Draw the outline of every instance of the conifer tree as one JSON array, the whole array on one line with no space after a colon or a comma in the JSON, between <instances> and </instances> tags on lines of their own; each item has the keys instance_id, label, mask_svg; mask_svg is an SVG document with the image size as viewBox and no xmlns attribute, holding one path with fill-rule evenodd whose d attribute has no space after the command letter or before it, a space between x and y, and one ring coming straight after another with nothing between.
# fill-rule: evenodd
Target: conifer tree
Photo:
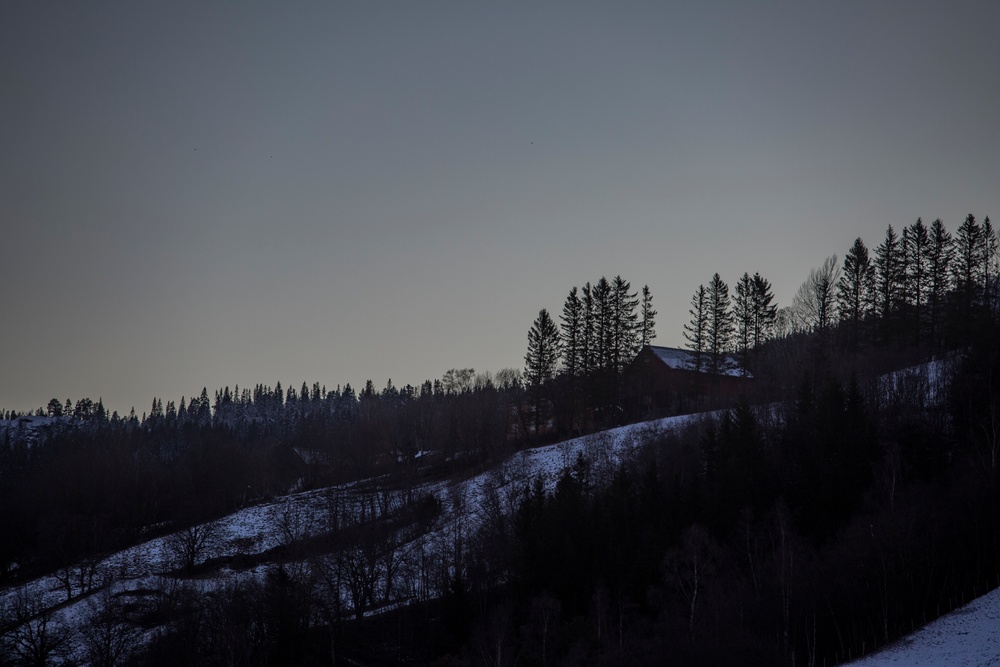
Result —
<instances>
[{"instance_id":1,"label":"conifer tree","mask_svg":"<svg viewBox=\"0 0 1000 667\"><path fill-rule=\"evenodd\" d=\"M746 369L748 365L748 357L752 344L755 314L754 286L753 279L745 272L736 284L736 295L733 301L733 317L735 325L735 347L742 369Z\"/></svg>"},{"instance_id":2,"label":"conifer tree","mask_svg":"<svg viewBox=\"0 0 1000 667\"><path fill-rule=\"evenodd\" d=\"M929 313L929 330L934 342L938 342L943 324L946 298L950 288L951 264L953 256L953 239L939 217L931 224L926 255L927 267L927 302Z\"/></svg>"},{"instance_id":3,"label":"conifer tree","mask_svg":"<svg viewBox=\"0 0 1000 667\"><path fill-rule=\"evenodd\" d=\"M539 313L528 333L528 350L525 357L525 378L529 387L538 388L551 380L555 373L559 359L560 345L559 331L550 316L547 310L543 308Z\"/></svg>"},{"instance_id":4,"label":"conifer tree","mask_svg":"<svg viewBox=\"0 0 1000 667\"><path fill-rule=\"evenodd\" d=\"M689 312L691 319L684 327L684 337L688 341L687 346L692 352L692 364L693 370L700 371L704 368L704 357L707 347L706 339L707 335L708 321L707 311L708 307L706 290L703 284L699 286L692 298Z\"/></svg>"},{"instance_id":5,"label":"conifer tree","mask_svg":"<svg viewBox=\"0 0 1000 667\"><path fill-rule=\"evenodd\" d=\"M612 320L612 287L603 275L593 288L594 316L595 366L595 370L608 371L612 365L613 325Z\"/></svg>"},{"instance_id":6,"label":"conifer tree","mask_svg":"<svg viewBox=\"0 0 1000 667\"><path fill-rule=\"evenodd\" d=\"M893 227L889 224L883 242L877 247L875 260L877 293L876 308L878 316L883 319L883 324L887 325L890 319L900 304L903 284L903 270L901 246L900 240Z\"/></svg>"},{"instance_id":7,"label":"conifer tree","mask_svg":"<svg viewBox=\"0 0 1000 667\"><path fill-rule=\"evenodd\" d=\"M583 329L582 333L580 362L581 366L581 375L590 376L596 366L595 357L597 348L596 339L596 327L595 306L593 296L593 290L589 282L582 287L582 299Z\"/></svg>"},{"instance_id":8,"label":"conifer tree","mask_svg":"<svg viewBox=\"0 0 1000 667\"><path fill-rule=\"evenodd\" d=\"M837 299L840 322L846 325L850 346L855 349L860 342L862 324L868 317L871 311L875 276L875 270L863 241L859 236L845 256L838 285Z\"/></svg>"},{"instance_id":9,"label":"conifer tree","mask_svg":"<svg viewBox=\"0 0 1000 667\"><path fill-rule=\"evenodd\" d=\"M996 308L996 286L998 271L996 264L997 258L1000 251L1000 242L988 216L984 220L982 226L983 241L982 246L982 255L980 262L981 279L983 287L983 299L986 306L991 310Z\"/></svg>"},{"instance_id":10,"label":"conifer tree","mask_svg":"<svg viewBox=\"0 0 1000 667\"><path fill-rule=\"evenodd\" d=\"M638 350L640 333L638 326L638 315L636 311L639 303L636 293L631 292L631 283L616 275L612 282L611 307L611 339L610 343L611 357L609 366L613 373L620 375L626 365L635 355Z\"/></svg>"},{"instance_id":11,"label":"conifer tree","mask_svg":"<svg viewBox=\"0 0 1000 667\"><path fill-rule=\"evenodd\" d=\"M955 323L962 332L967 332L972 320L973 314L982 294L981 275L981 263L985 241L982 228L977 222L974 215L969 214L957 230L954 237L955 254L952 266L952 274L955 293Z\"/></svg>"},{"instance_id":12,"label":"conifer tree","mask_svg":"<svg viewBox=\"0 0 1000 667\"><path fill-rule=\"evenodd\" d=\"M707 322L706 341L709 354L708 363L708 370L714 374L719 374L726 369L726 356L731 347L733 332L733 319L730 310L731 301L728 286L721 278L717 272L713 277L707 289Z\"/></svg>"},{"instance_id":13,"label":"conifer tree","mask_svg":"<svg viewBox=\"0 0 1000 667\"><path fill-rule=\"evenodd\" d=\"M528 333L528 348L525 358L525 380L534 404L534 430L538 435L543 417L542 413L544 398L543 394L549 381L553 378L559 359L560 338L558 329L546 309L542 308Z\"/></svg>"},{"instance_id":14,"label":"conifer tree","mask_svg":"<svg viewBox=\"0 0 1000 667\"><path fill-rule=\"evenodd\" d=\"M641 346L646 346L651 344L652 340L656 337L655 330L655 317L658 313L652 306L652 297L648 285L644 285L642 291L641 314L642 319L641 324Z\"/></svg>"},{"instance_id":15,"label":"conifer tree","mask_svg":"<svg viewBox=\"0 0 1000 667\"><path fill-rule=\"evenodd\" d=\"M928 229L920 217L909 228L906 245L904 251L907 258L908 273L906 302L913 310L914 333L918 343L921 337L921 330L923 326L928 278L928 264L927 257L930 240Z\"/></svg>"},{"instance_id":16,"label":"conifer tree","mask_svg":"<svg viewBox=\"0 0 1000 667\"><path fill-rule=\"evenodd\" d=\"M563 353L563 368L566 374L572 378L577 377L582 373L583 363L581 358L586 352L585 340L583 303L579 298L577 289L575 285L570 291L565 302L560 316L561 322L561 345Z\"/></svg>"},{"instance_id":17,"label":"conifer tree","mask_svg":"<svg viewBox=\"0 0 1000 667\"><path fill-rule=\"evenodd\" d=\"M755 350L764 342L772 337L777 319L777 306L773 303L774 295L770 283L758 273L755 273L752 279L753 287L753 317L752 346Z\"/></svg>"}]
</instances>

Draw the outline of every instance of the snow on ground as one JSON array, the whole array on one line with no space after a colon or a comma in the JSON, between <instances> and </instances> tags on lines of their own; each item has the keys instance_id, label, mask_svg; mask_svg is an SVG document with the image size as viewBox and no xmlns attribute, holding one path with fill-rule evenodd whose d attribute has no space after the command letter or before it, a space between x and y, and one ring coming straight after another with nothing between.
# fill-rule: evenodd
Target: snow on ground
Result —
<instances>
[{"instance_id":1,"label":"snow on ground","mask_svg":"<svg viewBox=\"0 0 1000 667\"><path fill-rule=\"evenodd\" d=\"M849 664L853 667L931 667L946 666L983 667L1000 664L1000 588L995 590L936 620L921 629L875 653Z\"/></svg>"},{"instance_id":2,"label":"snow on ground","mask_svg":"<svg viewBox=\"0 0 1000 667\"><path fill-rule=\"evenodd\" d=\"M564 469L572 467L581 453L588 460L592 477L603 478L647 440L688 426L702 415L678 416L616 428L551 445L516 452L498 467L463 480L449 480L422 484L411 493L414 499L432 493L442 510L427 531L418 535L400 533L402 559L423 564L431 554L441 554L473 535L497 509L512 513L525 489L538 477L546 493L553 491ZM364 480L356 483L292 494L240 510L213 523L215 539L207 545L199 560L260 554L293 540L389 514L402 505L404 490L381 491L377 480ZM969 604L957 619L934 630L947 616L871 660L884 660L909 647L927 644L930 661L914 662L918 658L904 657L883 662L859 662L867 667L895 664L929 665L948 664L975 665L1000 664L1000 638L991 641L987 628L995 627L1000 616L1000 594L995 593ZM179 582L175 575L167 575L179 567L168 535L150 540L104 558L93 567L93 589L109 585L113 594L139 589L165 591ZM66 628L80 627L92 605L77 581L71 584L72 598L67 605L64 570L0 592L0 609L8 608L17 595L26 595L46 609L57 609L52 620ZM939 396L945 369L941 362L931 362L924 371L921 367L889 374L882 379L880 388L887 393L920 391L932 401ZM182 581L206 593L233 582L265 575L267 564L244 570L220 569L208 577ZM442 592L411 581L396 586L417 597L434 597ZM957 649L968 644L982 648L975 660L963 662ZM976 615L971 629L960 628L962 613ZM343 599L350 604L349 592L344 590ZM978 605L985 605L982 620ZM404 598L391 604L406 603Z\"/></svg>"},{"instance_id":3,"label":"snow on ground","mask_svg":"<svg viewBox=\"0 0 1000 667\"><path fill-rule=\"evenodd\" d=\"M409 556L439 552L441 546L474 534L500 497L504 511L512 511L522 492L535 478L541 478L544 490L552 492L563 470L573 465L581 453L590 460L592 475L611 469L647 437L684 426L697 416L687 415L626 426L552 445L517 452L498 468L458 481L442 481L421 485L415 490L414 497L433 493L442 509L427 533L410 537L401 549ZM215 537L206 547L198 562L216 558L260 554L291 540L327 531L335 521L340 526L377 517L384 509L400 507L403 491L377 492L377 480L366 480L356 483L293 494L241 510L212 523ZM90 613L94 601L88 593L107 586L114 595L138 590L165 591L179 582L171 573L179 567L171 546L171 535L154 538L91 564L88 591L81 588L82 563L0 592L0 608L11 608L18 596L25 596L43 609L52 610L52 622L67 629L80 627ZM206 592L249 577L262 577L268 566L264 565L236 572L225 567L213 575L184 582ZM67 601L66 579L69 575L71 596ZM431 596L438 591L423 591Z\"/></svg>"}]
</instances>

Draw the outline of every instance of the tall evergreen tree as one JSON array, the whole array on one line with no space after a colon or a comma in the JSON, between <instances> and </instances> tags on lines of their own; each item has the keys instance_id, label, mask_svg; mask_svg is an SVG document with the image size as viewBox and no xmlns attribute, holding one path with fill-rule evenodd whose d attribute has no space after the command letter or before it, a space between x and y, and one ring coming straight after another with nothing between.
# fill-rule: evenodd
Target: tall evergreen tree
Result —
<instances>
[{"instance_id":1,"label":"tall evergreen tree","mask_svg":"<svg viewBox=\"0 0 1000 667\"><path fill-rule=\"evenodd\" d=\"M563 354L563 370L571 379L580 376L584 365L582 359L586 352L584 325L584 304L579 298L577 289L575 285L570 291L565 302L560 316L561 340L561 347Z\"/></svg>"},{"instance_id":2,"label":"tall evergreen tree","mask_svg":"<svg viewBox=\"0 0 1000 667\"><path fill-rule=\"evenodd\" d=\"M560 349L560 338L559 331L546 309L542 308L539 313L528 333L528 348L525 358L525 380L529 387L539 388L553 378L558 364Z\"/></svg>"},{"instance_id":3,"label":"tall evergreen tree","mask_svg":"<svg viewBox=\"0 0 1000 667\"><path fill-rule=\"evenodd\" d=\"M924 324L928 285L928 266L927 255L930 242L929 230L919 217L909 228L906 245L904 251L907 258L908 276L906 301L913 313L912 321L916 340L920 342Z\"/></svg>"},{"instance_id":4,"label":"tall evergreen tree","mask_svg":"<svg viewBox=\"0 0 1000 667\"><path fill-rule=\"evenodd\" d=\"M581 343L582 351L580 357L582 376L588 376L592 374L596 366L595 362L597 349L596 336L596 325L595 306L592 285L588 282L582 288L582 299L583 329Z\"/></svg>"},{"instance_id":5,"label":"tall evergreen tree","mask_svg":"<svg viewBox=\"0 0 1000 667\"><path fill-rule=\"evenodd\" d=\"M644 285L642 290L641 313L641 346L645 346L650 345L655 336L655 317L658 313L652 306L652 297L648 285Z\"/></svg>"},{"instance_id":6,"label":"tall evergreen tree","mask_svg":"<svg viewBox=\"0 0 1000 667\"><path fill-rule=\"evenodd\" d=\"M706 340L709 354L708 361L708 370L714 374L719 374L726 369L726 356L731 348L733 332L733 320L730 308L731 302L728 286L721 278L717 272L713 277L707 289L707 330Z\"/></svg>"},{"instance_id":7,"label":"tall evergreen tree","mask_svg":"<svg viewBox=\"0 0 1000 667\"><path fill-rule=\"evenodd\" d=\"M1000 248L996 231L993 227L988 216L984 218L982 226L982 256L980 260L981 281L983 286L983 302L991 311L996 309L997 283L998 269L996 264Z\"/></svg>"},{"instance_id":8,"label":"tall evergreen tree","mask_svg":"<svg viewBox=\"0 0 1000 667\"><path fill-rule=\"evenodd\" d=\"M613 327L613 321L612 286L603 275L593 288L595 327L595 370L607 371L612 367Z\"/></svg>"},{"instance_id":9,"label":"tall evergreen tree","mask_svg":"<svg viewBox=\"0 0 1000 667\"><path fill-rule=\"evenodd\" d=\"M762 277L759 273L755 273L752 279L753 287L753 314L752 347L755 349L772 337L777 319L777 306L773 303L774 297L773 291L769 281Z\"/></svg>"},{"instance_id":10,"label":"tall evergreen tree","mask_svg":"<svg viewBox=\"0 0 1000 667\"><path fill-rule=\"evenodd\" d=\"M539 313L528 333L528 348L525 358L525 380L534 404L534 417L535 435L539 433L541 424L544 398L543 394L549 382L554 376L559 358L560 339L559 330L551 318L547 310L543 308Z\"/></svg>"},{"instance_id":11,"label":"tall evergreen tree","mask_svg":"<svg viewBox=\"0 0 1000 667\"><path fill-rule=\"evenodd\" d=\"M876 310L877 314L882 320L884 326L888 326L890 320L901 303L904 279L901 242L893 227L889 224L884 240L876 249L875 263L876 271Z\"/></svg>"},{"instance_id":12,"label":"tall evergreen tree","mask_svg":"<svg viewBox=\"0 0 1000 667\"><path fill-rule=\"evenodd\" d=\"M947 294L950 289L951 266L954 250L952 237L939 217L931 224L926 255L928 276L927 301L929 313L929 330L933 342L938 343L942 332Z\"/></svg>"},{"instance_id":13,"label":"tall evergreen tree","mask_svg":"<svg viewBox=\"0 0 1000 667\"><path fill-rule=\"evenodd\" d=\"M631 291L631 283L616 275L612 281L611 310L611 359L610 368L616 374L621 374L626 364L630 362L638 351L640 332L638 326L638 315L636 311L639 304L637 294Z\"/></svg>"},{"instance_id":14,"label":"tall evergreen tree","mask_svg":"<svg viewBox=\"0 0 1000 667\"><path fill-rule=\"evenodd\" d=\"M705 355L707 348L708 311L707 294L704 285L700 285L692 298L689 312L691 319L684 327L684 337L688 341L687 346L692 352L692 360L693 370L700 371L704 369Z\"/></svg>"},{"instance_id":15,"label":"tall evergreen tree","mask_svg":"<svg viewBox=\"0 0 1000 667\"><path fill-rule=\"evenodd\" d=\"M846 325L850 346L855 349L860 342L862 325L871 311L875 271L863 240L859 236L845 256L838 285L837 298L840 322Z\"/></svg>"},{"instance_id":16,"label":"tall evergreen tree","mask_svg":"<svg viewBox=\"0 0 1000 667\"><path fill-rule=\"evenodd\" d=\"M955 254L952 266L952 274L955 293L955 324L963 334L967 333L976 307L980 302L982 292L981 277L981 261L985 241L982 228L977 222L974 215L969 214L957 230L954 239Z\"/></svg>"},{"instance_id":17,"label":"tall evergreen tree","mask_svg":"<svg viewBox=\"0 0 1000 667\"><path fill-rule=\"evenodd\" d=\"M749 352L753 344L753 335L755 315L754 282L746 271L742 276L736 284L736 295L733 301L733 307L732 311L735 324L735 347L742 369L747 369Z\"/></svg>"}]
</instances>

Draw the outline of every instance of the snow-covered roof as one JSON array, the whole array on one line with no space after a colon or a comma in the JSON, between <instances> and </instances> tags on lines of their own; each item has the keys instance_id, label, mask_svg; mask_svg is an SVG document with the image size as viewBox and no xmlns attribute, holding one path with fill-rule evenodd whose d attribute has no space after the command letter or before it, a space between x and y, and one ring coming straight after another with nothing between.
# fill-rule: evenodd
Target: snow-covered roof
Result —
<instances>
[{"instance_id":1,"label":"snow-covered roof","mask_svg":"<svg viewBox=\"0 0 1000 667\"><path fill-rule=\"evenodd\" d=\"M684 370L695 370L695 357L693 351L676 348L653 346L649 346L651 351L670 368ZM727 354L720 370L723 375L742 377L751 377L750 373L744 373L735 359ZM707 364L707 356L703 356L702 363L703 370Z\"/></svg>"}]
</instances>

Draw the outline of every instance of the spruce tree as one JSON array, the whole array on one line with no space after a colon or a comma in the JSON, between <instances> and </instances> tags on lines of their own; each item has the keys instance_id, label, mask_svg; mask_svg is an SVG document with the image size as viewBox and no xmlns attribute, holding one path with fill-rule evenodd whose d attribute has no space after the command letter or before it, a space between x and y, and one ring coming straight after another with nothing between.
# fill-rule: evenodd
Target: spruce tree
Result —
<instances>
[{"instance_id":1,"label":"spruce tree","mask_svg":"<svg viewBox=\"0 0 1000 667\"><path fill-rule=\"evenodd\" d=\"M773 335L777 317L777 306L773 303L774 295L770 283L758 273L755 273L752 279L753 285L753 316L752 347L756 349Z\"/></svg>"},{"instance_id":2,"label":"spruce tree","mask_svg":"<svg viewBox=\"0 0 1000 667\"><path fill-rule=\"evenodd\" d=\"M648 285L644 285L642 290L641 313L641 346L644 347L651 344L652 340L656 337L655 330L655 317L658 313L652 306L652 297Z\"/></svg>"},{"instance_id":3,"label":"spruce tree","mask_svg":"<svg viewBox=\"0 0 1000 667\"><path fill-rule=\"evenodd\" d=\"M561 345L563 353L563 369L570 378L576 378L581 374L583 366L582 357L586 351L584 336L584 306L578 295L575 285L570 291L564 304L561 315Z\"/></svg>"},{"instance_id":4,"label":"spruce tree","mask_svg":"<svg viewBox=\"0 0 1000 667\"><path fill-rule=\"evenodd\" d=\"M955 293L955 322L963 336L968 332L976 306L980 301L982 291L980 281L981 274L980 265L985 241L982 228L977 222L974 215L969 214L957 230L954 237L955 254L952 266L952 274Z\"/></svg>"},{"instance_id":5,"label":"spruce tree","mask_svg":"<svg viewBox=\"0 0 1000 667\"><path fill-rule=\"evenodd\" d=\"M638 315L636 311L639 303L636 293L631 292L631 283L616 275L612 281L611 316L611 353L610 368L614 374L620 375L626 364L630 362L638 351L640 334L638 326Z\"/></svg>"},{"instance_id":6,"label":"spruce tree","mask_svg":"<svg viewBox=\"0 0 1000 667\"><path fill-rule=\"evenodd\" d=\"M612 366L613 325L612 318L612 287L603 275L593 288L594 309L595 369L601 371L608 371Z\"/></svg>"},{"instance_id":7,"label":"spruce tree","mask_svg":"<svg viewBox=\"0 0 1000 667\"><path fill-rule=\"evenodd\" d=\"M904 250L907 260L908 273L906 303L912 310L913 330L918 343L921 339L921 332L924 325L928 278L928 265L927 256L930 239L928 229L920 217L909 228L909 232Z\"/></svg>"},{"instance_id":8,"label":"spruce tree","mask_svg":"<svg viewBox=\"0 0 1000 667\"><path fill-rule=\"evenodd\" d=\"M731 347L733 332L733 321L730 309L731 302L728 286L721 278L717 272L713 277L707 290L707 322L706 341L709 354L708 363L708 368L711 373L718 374L726 369L726 356Z\"/></svg>"},{"instance_id":9,"label":"spruce tree","mask_svg":"<svg viewBox=\"0 0 1000 667\"><path fill-rule=\"evenodd\" d=\"M981 280L983 288L983 302L989 310L996 310L996 296L997 268L996 263L1000 248L1000 242L988 216L983 219L982 232L983 240L981 250L980 266Z\"/></svg>"},{"instance_id":10,"label":"spruce tree","mask_svg":"<svg viewBox=\"0 0 1000 667\"><path fill-rule=\"evenodd\" d=\"M704 355L707 348L706 340L708 324L707 307L708 309L706 290L703 284L699 286L692 298L689 312L691 319L684 327L683 335L688 342L687 346L692 352L692 369L700 372L704 366Z\"/></svg>"},{"instance_id":11,"label":"spruce tree","mask_svg":"<svg viewBox=\"0 0 1000 667\"><path fill-rule=\"evenodd\" d=\"M583 329L582 333L580 362L582 376L589 377L596 367L595 358L597 348L596 339L596 327L595 306L591 284L587 282L582 289L582 299Z\"/></svg>"},{"instance_id":12,"label":"spruce tree","mask_svg":"<svg viewBox=\"0 0 1000 667\"><path fill-rule=\"evenodd\" d=\"M861 328L871 311L875 270L863 241L859 236L845 256L838 285L837 299L840 322L846 325L849 345L853 349L857 347L861 339Z\"/></svg>"},{"instance_id":13,"label":"spruce tree","mask_svg":"<svg viewBox=\"0 0 1000 667\"><path fill-rule=\"evenodd\" d=\"M883 241L877 248L875 260L877 289L877 296L876 307L878 315L886 326L900 303L903 284L903 269L900 239L890 224Z\"/></svg>"},{"instance_id":14,"label":"spruce tree","mask_svg":"<svg viewBox=\"0 0 1000 667\"><path fill-rule=\"evenodd\" d=\"M550 380L554 377L559 358L560 348L559 330L551 318L547 310L543 308L539 313L528 333L528 348L525 358L525 380L534 405L534 431L538 435L543 417L544 393Z\"/></svg>"},{"instance_id":15,"label":"spruce tree","mask_svg":"<svg viewBox=\"0 0 1000 667\"><path fill-rule=\"evenodd\" d=\"M927 302L929 313L929 329L932 340L935 344L939 342L943 327L946 298L950 288L951 266L954 250L952 237L939 217L931 224L926 255L927 267Z\"/></svg>"},{"instance_id":16,"label":"spruce tree","mask_svg":"<svg viewBox=\"0 0 1000 667\"><path fill-rule=\"evenodd\" d=\"M754 284L752 278L745 272L736 284L736 294L733 304L733 317L735 324L735 347L742 369L747 369L749 352L753 344L753 334L755 314Z\"/></svg>"},{"instance_id":17,"label":"spruce tree","mask_svg":"<svg viewBox=\"0 0 1000 667\"><path fill-rule=\"evenodd\" d=\"M553 378L558 364L560 349L560 339L559 332L547 310L543 308L539 313L528 333L528 350L525 357L525 378L529 387L539 388Z\"/></svg>"}]
</instances>

